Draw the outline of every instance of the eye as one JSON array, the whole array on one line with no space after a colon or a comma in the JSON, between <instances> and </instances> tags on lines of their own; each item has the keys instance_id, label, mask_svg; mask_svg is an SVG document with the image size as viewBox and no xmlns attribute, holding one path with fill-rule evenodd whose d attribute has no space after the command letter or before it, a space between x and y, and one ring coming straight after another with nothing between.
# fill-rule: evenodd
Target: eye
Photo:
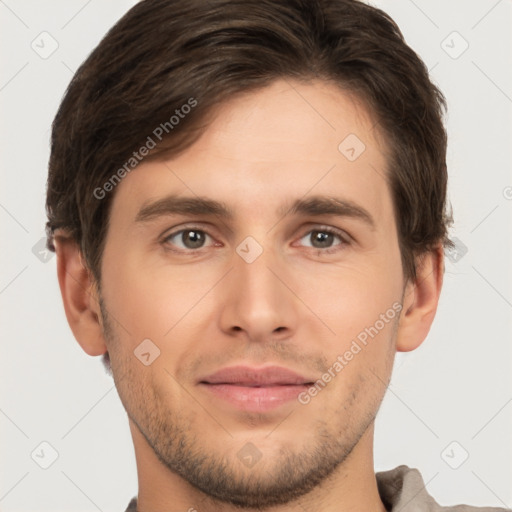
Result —
<instances>
[{"instance_id":1,"label":"eye","mask_svg":"<svg viewBox=\"0 0 512 512\"><path fill-rule=\"evenodd\" d=\"M195 250L203 248L207 239L212 239L205 231L191 227L189 227L170 234L164 238L163 242L166 244L172 245L176 247L180 250Z\"/></svg>"},{"instance_id":2,"label":"eye","mask_svg":"<svg viewBox=\"0 0 512 512\"><path fill-rule=\"evenodd\" d=\"M303 235L300 239L301 244L312 249L316 249L323 253L331 253L343 249L344 246L350 244L350 237L343 231L328 227L322 227L309 231ZM208 233L201 229L194 227L187 227L166 236L162 242L166 247L177 252L190 252L197 251L206 247L214 245L213 239ZM206 243L210 240L210 244Z\"/></svg>"},{"instance_id":3,"label":"eye","mask_svg":"<svg viewBox=\"0 0 512 512\"><path fill-rule=\"evenodd\" d=\"M312 248L321 250L321 252L330 253L342 249L342 247L349 244L348 237L345 233L333 228L323 227L309 231L299 240L303 241L307 241L303 244Z\"/></svg>"}]
</instances>

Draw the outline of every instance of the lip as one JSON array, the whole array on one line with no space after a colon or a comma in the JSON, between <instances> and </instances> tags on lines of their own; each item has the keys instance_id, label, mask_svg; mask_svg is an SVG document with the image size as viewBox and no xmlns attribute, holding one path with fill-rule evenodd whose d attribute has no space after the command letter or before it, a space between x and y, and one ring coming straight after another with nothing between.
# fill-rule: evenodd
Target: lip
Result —
<instances>
[{"instance_id":1,"label":"lip","mask_svg":"<svg viewBox=\"0 0 512 512\"><path fill-rule=\"evenodd\" d=\"M243 411L258 412L266 412L281 406L292 400L297 399L298 395L312 385L314 380L303 376L287 368L276 366L257 367L243 366L232 366L220 370L199 380L198 384L212 395Z\"/></svg>"}]
</instances>

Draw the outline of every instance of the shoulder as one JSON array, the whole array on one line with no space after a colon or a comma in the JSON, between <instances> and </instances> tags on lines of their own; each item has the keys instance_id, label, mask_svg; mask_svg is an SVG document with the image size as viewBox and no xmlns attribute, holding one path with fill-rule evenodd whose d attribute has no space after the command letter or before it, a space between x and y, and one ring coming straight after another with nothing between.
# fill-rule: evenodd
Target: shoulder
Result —
<instances>
[{"instance_id":1,"label":"shoulder","mask_svg":"<svg viewBox=\"0 0 512 512\"><path fill-rule=\"evenodd\" d=\"M135 496L130 502L125 512L137 512L137 499Z\"/></svg>"},{"instance_id":2,"label":"shoulder","mask_svg":"<svg viewBox=\"0 0 512 512\"><path fill-rule=\"evenodd\" d=\"M499 508L493 507L479 507L461 504L453 506L443 506L437 503L433 497L429 495L422 477L418 469L412 468L405 465L400 465L394 469L376 473L377 484L381 499L389 512L477 512L512 512L512 509Z\"/></svg>"}]
</instances>

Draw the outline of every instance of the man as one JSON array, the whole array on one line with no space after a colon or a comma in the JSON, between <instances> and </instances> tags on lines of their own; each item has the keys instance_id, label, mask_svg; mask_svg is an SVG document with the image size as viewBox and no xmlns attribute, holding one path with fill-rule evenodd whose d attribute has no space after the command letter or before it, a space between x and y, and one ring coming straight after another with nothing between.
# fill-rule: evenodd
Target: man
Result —
<instances>
[{"instance_id":1,"label":"man","mask_svg":"<svg viewBox=\"0 0 512 512\"><path fill-rule=\"evenodd\" d=\"M143 512L263 510L275 511L404 510L439 510L417 470L403 466L375 475L373 465L374 421L390 379L396 351L412 351L424 341L435 315L443 280L443 248L451 245L447 236L446 193L446 136L442 120L445 98L430 81L424 64L406 44L394 22L385 13L354 0L243 0L146 0L133 7L113 28L76 73L54 121L47 196L49 246L57 251L59 280L67 318L75 336L87 355L103 355L130 420L139 480L138 496L127 508ZM477 510L466 505L451 510Z\"/></svg>"}]
</instances>

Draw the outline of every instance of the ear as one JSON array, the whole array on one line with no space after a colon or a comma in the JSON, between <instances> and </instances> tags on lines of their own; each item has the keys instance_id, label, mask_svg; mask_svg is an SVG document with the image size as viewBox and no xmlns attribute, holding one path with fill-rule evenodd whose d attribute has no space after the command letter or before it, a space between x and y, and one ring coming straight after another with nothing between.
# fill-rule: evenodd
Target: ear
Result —
<instances>
[{"instance_id":1,"label":"ear","mask_svg":"<svg viewBox=\"0 0 512 512\"><path fill-rule=\"evenodd\" d=\"M397 351L406 352L416 349L425 339L430 329L436 313L443 281L444 267L444 253L442 245L420 256L417 260L417 274L414 281L409 281L406 286L403 299L403 308L398 328L396 347Z\"/></svg>"},{"instance_id":2,"label":"ear","mask_svg":"<svg viewBox=\"0 0 512 512\"><path fill-rule=\"evenodd\" d=\"M59 284L66 316L71 329L76 339L87 354L94 356L101 355L107 351L100 319L99 295L96 284L91 272L85 266L79 246L74 240L67 236L57 235L54 240L57 258L57 270Z\"/></svg>"}]
</instances>

